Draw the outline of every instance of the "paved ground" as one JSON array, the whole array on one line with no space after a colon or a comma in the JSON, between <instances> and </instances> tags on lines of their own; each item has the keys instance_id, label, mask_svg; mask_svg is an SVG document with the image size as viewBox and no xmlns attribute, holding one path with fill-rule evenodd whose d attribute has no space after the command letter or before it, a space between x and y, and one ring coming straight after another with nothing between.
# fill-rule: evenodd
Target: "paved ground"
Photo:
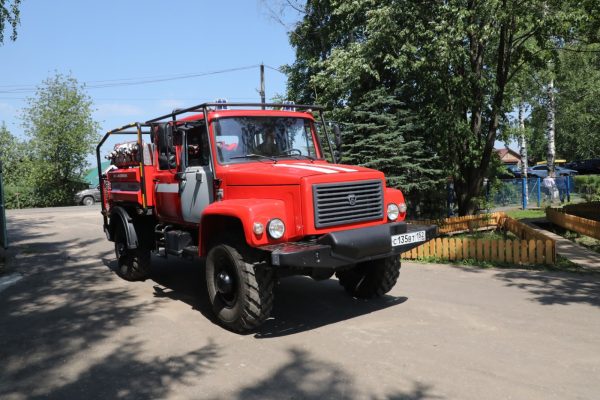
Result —
<instances>
[{"instance_id":1,"label":"paved ground","mask_svg":"<svg viewBox=\"0 0 600 400\"><path fill-rule=\"evenodd\" d=\"M0 399L114 399L118 398L221 399L598 399L600 392L600 275L546 273L520 270L485 270L405 263L399 283L387 297L366 303L348 298L335 280L317 283L305 278L286 279L277 287L274 315L257 333L242 336L227 332L212 322L202 286L202 266L191 263L157 261L151 281L130 284L115 277L112 246L102 235L98 209L77 207L62 209L9 212L9 225L14 247L20 248L17 270L24 277L0 293Z\"/></svg>"}]
</instances>

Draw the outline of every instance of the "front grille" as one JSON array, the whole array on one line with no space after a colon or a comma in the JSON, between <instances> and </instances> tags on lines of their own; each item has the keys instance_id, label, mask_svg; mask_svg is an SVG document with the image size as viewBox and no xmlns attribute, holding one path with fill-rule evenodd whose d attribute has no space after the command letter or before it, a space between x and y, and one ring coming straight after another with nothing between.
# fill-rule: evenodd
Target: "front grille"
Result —
<instances>
[{"instance_id":1,"label":"front grille","mask_svg":"<svg viewBox=\"0 0 600 400\"><path fill-rule=\"evenodd\" d=\"M356 182L319 184L313 186L313 195L315 214L315 227L319 228L357 222L375 220L383 218L383 191L382 182L378 180Z\"/></svg>"}]
</instances>

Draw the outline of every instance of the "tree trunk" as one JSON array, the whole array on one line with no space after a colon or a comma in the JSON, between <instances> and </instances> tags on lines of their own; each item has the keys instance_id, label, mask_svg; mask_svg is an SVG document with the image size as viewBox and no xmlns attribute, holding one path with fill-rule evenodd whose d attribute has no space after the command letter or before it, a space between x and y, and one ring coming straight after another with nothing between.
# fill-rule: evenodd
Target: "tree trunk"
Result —
<instances>
[{"instance_id":1,"label":"tree trunk","mask_svg":"<svg viewBox=\"0 0 600 400\"><path fill-rule=\"evenodd\" d=\"M529 201L528 196L528 190L527 171L528 167L527 152L527 146L525 134L525 116L524 118L525 107L523 102L520 102L519 107L519 112L518 116L519 120L519 142L521 161L521 174L525 179L524 195L526 198L527 202Z\"/></svg>"},{"instance_id":2,"label":"tree trunk","mask_svg":"<svg viewBox=\"0 0 600 400\"><path fill-rule=\"evenodd\" d=\"M454 187L456 195L456 200L459 216L471 215L475 213L478 205L476 201L477 197L481 194L481 190L483 185L483 173L477 167L463 168L460 176L454 176Z\"/></svg>"},{"instance_id":3,"label":"tree trunk","mask_svg":"<svg viewBox=\"0 0 600 400\"><path fill-rule=\"evenodd\" d=\"M555 143L555 109L554 86L554 81L551 77L547 90L547 133L547 141L548 145L547 152L547 162L548 172L550 176L555 177L555 160L556 156Z\"/></svg>"}]
</instances>

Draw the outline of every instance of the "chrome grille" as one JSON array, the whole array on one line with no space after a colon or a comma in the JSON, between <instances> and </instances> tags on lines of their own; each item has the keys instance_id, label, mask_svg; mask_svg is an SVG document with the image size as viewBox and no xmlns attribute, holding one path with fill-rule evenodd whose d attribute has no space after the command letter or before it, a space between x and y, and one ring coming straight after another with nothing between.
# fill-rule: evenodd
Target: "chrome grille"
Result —
<instances>
[{"instance_id":1,"label":"chrome grille","mask_svg":"<svg viewBox=\"0 0 600 400\"><path fill-rule=\"evenodd\" d=\"M375 220L383 218L383 191L382 182L377 180L365 181L341 183L336 183L318 184L313 186L313 195L315 214L315 227L319 228L357 222Z\"/></svg>"}]
</instances>

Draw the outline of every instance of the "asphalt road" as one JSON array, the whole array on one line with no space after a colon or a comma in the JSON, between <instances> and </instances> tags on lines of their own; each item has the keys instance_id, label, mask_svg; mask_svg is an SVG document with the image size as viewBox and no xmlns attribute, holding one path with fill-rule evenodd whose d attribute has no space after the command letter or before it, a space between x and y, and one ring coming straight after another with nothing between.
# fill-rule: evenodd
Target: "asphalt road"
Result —
<instances>
[{"instance_id":1,"label":"asphalt road","mask_svg":"<svg viewBox=\"0 0 600 400\"><path fill-rule=\"evenodd\" d=\"M112 246L104 237L98 208L73 207L58 209L11 211L8 216L16 269L23 278L0 292L0 398L8 399L396 399L600 399L600 275L579 275L516 270L485 270L404 262L400 281L387 297L367 302L349 298L334 279L319 283L307 278L288 278L277 287L274 315L258 332L242 336L225 331L212 321L203 285L203 266L199 263L154 259L153 279L134 284L120 280L111 269L115 265Z\"/></svg>"}]
</instances>

